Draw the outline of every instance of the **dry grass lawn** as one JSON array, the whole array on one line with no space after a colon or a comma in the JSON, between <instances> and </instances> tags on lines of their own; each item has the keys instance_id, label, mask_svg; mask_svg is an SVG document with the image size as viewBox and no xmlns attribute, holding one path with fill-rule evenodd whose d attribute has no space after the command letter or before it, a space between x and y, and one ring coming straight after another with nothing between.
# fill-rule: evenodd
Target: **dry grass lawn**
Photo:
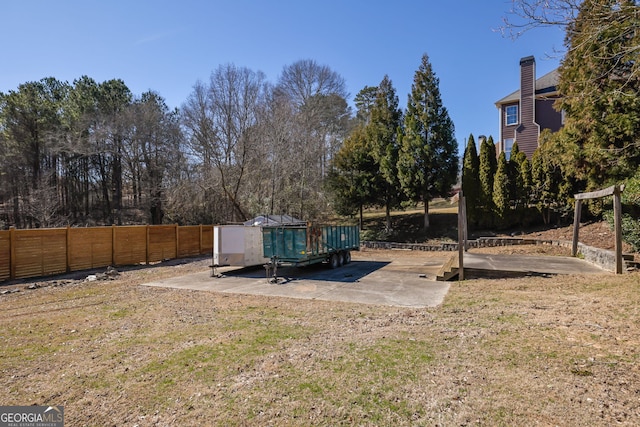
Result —
<instances>
[{"instance_id":1,"label":"dry grass lawn","mask_svg":"<svg viewBox=\"0 0 640 427\"><path fill-rule=\"evenodd\" d=\"M50 281L41 284L54 285L32 290L16 285L21 291L0 296L0 401L4 405L64 405L67 426L162 426L249 425L308 426L312 425L429 426L634 426L640 424L640 274L552 277L454 282L443 305L432 309L409 309L305 300L238 295L144 287L139 284L165 277L208 269L209 258L178 264L123 271L114 281Z\"/></svg>"}]
</instances>

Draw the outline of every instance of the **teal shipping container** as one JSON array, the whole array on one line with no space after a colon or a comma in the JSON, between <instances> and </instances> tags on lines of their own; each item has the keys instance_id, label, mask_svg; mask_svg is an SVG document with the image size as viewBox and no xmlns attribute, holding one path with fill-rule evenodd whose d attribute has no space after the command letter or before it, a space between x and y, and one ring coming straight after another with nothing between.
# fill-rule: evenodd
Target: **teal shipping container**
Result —
<instances>
[{"instance_id":1,"label":"teal shipping container","mask_svg":"<svg viewBox=\"0 0 640 427\"><path fill-rule=\"evenodd\" d=\"M299 266L308 265L323 262L328 262L332 268L336 268L351 261L350 251L359 250L360 240L358 226L316 226L308 224L304 225L266 226L262 227L264 257L271 259L271 264L283 264Z\"/></svg>"}]
</instances>

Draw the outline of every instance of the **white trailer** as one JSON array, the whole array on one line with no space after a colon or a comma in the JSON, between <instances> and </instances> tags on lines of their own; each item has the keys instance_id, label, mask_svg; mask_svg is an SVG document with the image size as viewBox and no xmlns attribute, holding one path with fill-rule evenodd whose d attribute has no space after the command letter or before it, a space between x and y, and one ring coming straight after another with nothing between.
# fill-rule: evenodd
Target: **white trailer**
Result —
<instances>
[{"instance_id":1,"label":"white trailer","mask_svg":"<svg viewBox=\"0 0 640 427\"><path fill-rule=\"evenodd\" d=\"M214 226L213 241L213 268L224 266L232 266L243 267L263 265L269 262L269 259L263 256L263 240L262 227L258 226L230 225Z\"/></svg>"}]
</instances>

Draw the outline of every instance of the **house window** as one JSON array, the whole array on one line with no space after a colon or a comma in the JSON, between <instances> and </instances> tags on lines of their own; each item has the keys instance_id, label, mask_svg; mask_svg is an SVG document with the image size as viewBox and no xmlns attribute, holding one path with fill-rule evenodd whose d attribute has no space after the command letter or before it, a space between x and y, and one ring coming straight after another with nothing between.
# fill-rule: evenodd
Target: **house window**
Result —
<instances>
[{"instance_id":1,"label":"house window","mask_svg":"<svg viewBox=\"0 0 640 427\"><path fill-rule=\"evenodd\" d=\"M514 139L512 138L506 138L508 139L504 139L503 143L504 147L504 150L506 157L507 160L510 160L510 156L514 142Z\"/></svg>"},{"instance_id":2,"label":"house window","mask_svg":"<svg viewBox=\"0 0 640 427\"><path fill-rule=\"evenodd\" d=\"M517 105L513 105L511 106L507 106L505 109L505 121L506 125L514 125L518 123L518 107Z\"/></svg>"}]
</instances>

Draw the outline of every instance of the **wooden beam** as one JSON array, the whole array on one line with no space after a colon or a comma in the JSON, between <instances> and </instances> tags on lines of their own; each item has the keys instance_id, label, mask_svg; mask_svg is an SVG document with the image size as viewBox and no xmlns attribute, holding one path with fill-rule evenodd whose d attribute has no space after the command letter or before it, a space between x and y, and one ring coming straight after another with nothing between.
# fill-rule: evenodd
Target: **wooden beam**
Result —
<instances>
[{"instance_id":1,"label":"wooden beam","mask_svg":"<svg viewBox=\"0 0 640 427\"><path fill-rule=\"evenodd\" d=\"M615 193L618 188L621 193L624 189L624 185L617 186L615 185L610 187L592 192L575 194L574 197L577 200L591 199L603 197L611 195Z\"/></svg>"}]
</instances>

